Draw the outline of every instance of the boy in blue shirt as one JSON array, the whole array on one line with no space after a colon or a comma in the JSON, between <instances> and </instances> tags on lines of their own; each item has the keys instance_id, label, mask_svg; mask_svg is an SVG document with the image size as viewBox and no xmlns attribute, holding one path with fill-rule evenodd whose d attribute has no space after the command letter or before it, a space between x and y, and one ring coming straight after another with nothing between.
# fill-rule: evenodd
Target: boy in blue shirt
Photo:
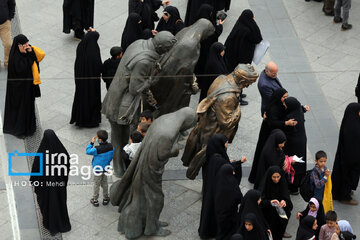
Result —
<instances>
[{"instance_id":1,"label":"boy in blue shirt","mask_svg":"<svg viewBox=\"0 0 360 240\"><path fill-rule=\"evenodd\" d=\"M94 156L92 162L92 166L94 174L94 191L93 198L89 201L96 207L100 206L98 201L100 186L101 186L103 190L103 205L107 205L110 200L108 190L107 174L111 167L109 163L113 160L114 148L111 143L107 142L108 137L108 133L104 130L99 130L96 135L92 138L91 142L87 147L86 154ZM96 140L100 144L97 146L93 146Z\"/></svg>"},{"instance_id":2,"label":"boy in blue shirt","mask_svg":"<svg viewBox=\"0 0 360 240\"><path fill-rule=\"evenodd\" d=\"M311 183L313 184L314 188L314 197L318 199L320 203L321 201L322 203L324 191L328 176L330 175L330 171L326 168L327 157L326 153L323 151L318 151L315 156L316 160L315 159L316 164L312 171L311 176Z\"/></svg>"}]
</instances>

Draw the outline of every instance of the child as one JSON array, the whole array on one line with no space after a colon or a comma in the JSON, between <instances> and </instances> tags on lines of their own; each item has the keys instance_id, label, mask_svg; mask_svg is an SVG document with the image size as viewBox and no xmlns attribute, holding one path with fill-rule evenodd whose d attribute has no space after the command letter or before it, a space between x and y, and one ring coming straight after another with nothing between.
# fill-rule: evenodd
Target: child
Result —
<instances>
[{"instance_id":1,"label":"child","mask_svg":"<svg viewBox=\"0 0 360 240\"><path fill-rule=\"evenodd\" d=\"M124 154L122 158L124 161L126 168L127 169L136 153L141 144L143 137L138 131L134 131L130 136L130 139L128 144L123 148L124 152Z\"/></svg>"},{"instance_id":2,"label":"child","mask_svg":"<svg viewBox=\"0 0 360 240\"><path fill-rule=\"evenodd\" d=\"M119 64L123 54L122 52L122 48L120 47L112 47L110 51L110 53L112 57L106 60L103 64L103 69L102 76L103 80L106 84L106 89L108 90L115 74L117 70Z\"/></svg>"},{"instance_id":3,"label":"child","mask_svg":"<svg viewBox=\"0 0 360 240\"><path fill-rule=\"evenodd\" d=\"M326 220L326 224L325 224L321 227L319 236L319 240L331 240L331 239L333 235L336 231L337 219L337 215L335 211L328 211L326 214L325 218Z\"/></svg>"},{"instance_id":4,"label":"child","mask_svg":"<svg viewBox=\"0 0 360 240\"><path fill-rule=\"evenodd\" d=\"M307 215L309 216L304 217L300 223L300 225L297 231L296 240L311 240L315 239L315 235L314 235L317 228L318 228L317 221L313 216Z\"/></svg>"},{"instance_id":5,"label":"child","mask_svg":"<svg viewBox=\"0 0 360 240\"><path fill-rule=\"evenodd\" d=\"M114 152L114 148L111 143L107 143L108 135L107 131L103 130L98 130L96 135L92 138L91 142L87 147L86 154L93 155L92 165L94 173L94 192L93 197L90 201L95 207L99 206L98 198L99 196L100 184L103 190L103 205L107 205L110 200L108 192L107 171L110 167L110 163L112 160ZM100 144L97 146L93 146L96 140Z\"/></svg>"},{"instance_id":6,"label":"child","mask_svg":"<svg viewBox=\"0 0 360 240\"><path fill-rule=\"evenodd\" d=\"M325 152L323 151L318 151L315 156L316 160L315 159L316 164L312 171L310 181L313 184L314 188L314 197L320 201L318 202L322 202L323 198L324 191L328 176L330 175L330 171L326 168L327 156Z\"/></svg>"},{"instance_id":7,"label":"child","mask_svg":"<svg viewBox=\"0 0 360 240\"><path fill-rule=\"evenodd\" d=\"M261 230L257 222L257 218L255 214L253 213L249 213L244 217L244 222L243 224L240 228L240 233L244 238L245 239L250 239L263 240L267 239L267 236L265 235L265 231L261 231Z\"/></svg>"},{"instance_id":8,"label":"child","mask_svg":"<svg viewBox=\"0 0 360 240\"><path fill-rule=\"evenodd\" d=\"M338 220L336 227L336 231L332 236L331 240L351 240L356 239L356 235L354 235L353 230L351 226L348 221L344 220L340 220L339 222Z\"/></svg>"},{"instance_id":9,"label":"child","mask_svg":"<svg viewBox=\"0 0 360 240\"><path fill-rule=\"evenodd\" d=\"M151 124L153 120L153 115L151 111L150 110L147 110L143 111L140 115L140 122L149 122L147 123Z\"/></svg>"},{"instance_id":10,"label":"child","mask_svg":"<svg viewBox=\"0 0 360 240\"><path fill-rule=\"evenodd\" d=\"M145 136L147 131L150 126L151 125L147 122L140 122L138 125L137 130L144 138Z\"/></svg>"},{"instance_id":11,"label":"child","mask_svg":"<svg viewBox=\"0 0 360 240\"><path fill-rule=\"evenodd\" d=\"M300 212L297 213L296 217L301 223L301 220L305 217L309 215L315 217L319 226L321 226L325 224L325 216L323 207L321 202L320 202L315 198L311 198L308 204L308 205L304 211ZM319 228L315 231L315 235L317 239L318 238L320 230L320 228Z\"/></svg>"},{"instance_id":12,"label":"child","mask_svg":"<svg viewBox=\"0 0 360 240\"><path fill-rule=\"evenodd\" d=\"M343 31L348 30L352 28L352 25L348 23L349 13L349 11L351 7L351 0L337 0L334 9L334 15L335 13L334 19L334 23L340 23L342 22L341 30ZM341 8L343 8L343 18L341 18Z\"/></svg>"}]
</instances>

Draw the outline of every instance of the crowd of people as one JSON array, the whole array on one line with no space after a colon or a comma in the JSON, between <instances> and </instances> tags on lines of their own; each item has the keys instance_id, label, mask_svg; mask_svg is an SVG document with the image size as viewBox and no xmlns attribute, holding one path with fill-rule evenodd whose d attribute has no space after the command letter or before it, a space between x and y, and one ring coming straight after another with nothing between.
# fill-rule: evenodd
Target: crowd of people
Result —
<instances>
[{"instance_id":1,"label":"crowd of people","mask_svg":"<svg viewBox=\"0 0 360 240\"><path fill-rule=\"evenodd\" d=\"M258 87L261 98L261 112L262 121L250 175L248 179L255 187L243 195L239 187L242 176L242 163L248 159L231 160L226 152L229 140L224 134L215 134L207 141L206 164L203 168L203 187L199 234L202 239L279 239L292 237L286 230L293 206L290 195L300 195L307 201L305 210L296 214L299 224L296 240L318 239L322 240L353 239L353 231L348 221L338 219L337 214L333 211L332 198L345 204L358 205L353 196L359 181L360 165L357 160L360 153L360 103L351 103L346 109L341 125L337 152L332 173L326 168L327 154L320 150L315 154L315 167L307 172L307 139L305 125L305 114L311 107L302 104L286 90L277 75L279 70L275 62L269 62L261 73L258 82ZM89 128L98 127L101 122L101 77L109 90L125 51L137 40L153 38L163 31L167 31L174 35L201 18L209 20L215 28L214 34L201 42L200 56L194 71L201 89L200 102L207 97L209 88L218 75L230 74L239 63L251 64L256 46L263 40L260 29L255 21L253 12L249 9L243 10L224 44L218 41L226 21L223 13L221 18L216 12L229 9L231 1L212 1L199 5L197 1L189 0L184 23L177 8L167 0L129 0L129 15L122 35L121 46L114 46L110 51L111 57L102 63L98 40L100 35L93 27L94 1L65 1L63 6L64 18L63 32L68 33L73 29L75 37L81 40L77 47L74 71L75 91L70 123ZM22 138L33 135L36 129L35 98L40 97L40 63L45 54L41 49L30 45L26 36L20 34L13 39L8 62L5 51L5 64L8 68L8 75L3 132ZM92 165L94 169L100 165L102 169L94 179L94 194L90 201L95 207L99 206L99 188L103 188L103 206L110 202L106 172L117 149L121 154L125 168L129 167L149 127L155 120L152 113L155 109L151 107L143 111L129 135L129 143L119 150L108 141L108 133L100 129L87 147L86 153L93 156ZM54 181L66 183L55 192L43 187L35 188L45 227L53 233L70 231L71 227L66 206L66 186L68 179L65 174L56 178L33 178L32 181ZM52 130L46 130L38 152L68 153ZM350 29L351 25L347 23L350 0L338 0L334 12L334 21L343 23L342 30ZM48 201L54 202L67 211L48 213ZM4 25L13 18L15 2L9 0L8 11ZM238 100L241 105L247 105L246 94L241 93ZM165 7L161 19L155 13L161 6ZM32 171L38 172L39 159L35 159ZM354 91L360 102L360 82ZM324 11L328 15L327 9L330 1L325 0ZM338 12L342 5L344 10L342 20Z\"/></svg>"}]
</instances>

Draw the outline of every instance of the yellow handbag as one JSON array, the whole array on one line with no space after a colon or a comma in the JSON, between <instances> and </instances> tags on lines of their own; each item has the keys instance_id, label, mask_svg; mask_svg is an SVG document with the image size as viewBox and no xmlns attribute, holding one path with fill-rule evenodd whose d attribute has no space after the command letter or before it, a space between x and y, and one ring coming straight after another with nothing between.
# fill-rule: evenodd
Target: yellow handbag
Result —
<instances>
[{"instance_id":1,"label":"yellow handbag","mask_svg":"<svg viewBox=\"0 0 360 240\"><path fill-rule=\"evenodd\" d=\"M40 76L38 67L36 62L34 62L32 66L33 79L33 83L34 85L38 85L41 84ZM39 48L34 46L32 46L32 50L33 50L36 56L38 62L41 62L42 60L45 56L45 52Z\"/></svg>"}]
</instances>

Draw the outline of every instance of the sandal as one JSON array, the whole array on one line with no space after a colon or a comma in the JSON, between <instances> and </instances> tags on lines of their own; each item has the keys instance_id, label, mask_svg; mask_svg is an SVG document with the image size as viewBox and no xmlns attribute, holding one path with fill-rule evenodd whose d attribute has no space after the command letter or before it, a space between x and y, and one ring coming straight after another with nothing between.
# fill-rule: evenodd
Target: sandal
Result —
<instances>
[{"instance_id":1,"label":"sandal","mask_svg":"<svg viewBox=\"0 0 360 240\"><path fill-rule=\"evenodd\" d=\"M99 207L99 203L98 200L91 199L90 202L91 203L96 207Z\"/></svg>"},{"instance_id":2,"label":"sandal","mask_svg":"<svg viewBox=\"0 0 360 240\"><path fill-rule=\"evenodd\" d=\"M103 205L108 205L109 201L110 203L110 198L108 197L109 198L104 198L103 201Z\"/></svg>"}]
</instances>

